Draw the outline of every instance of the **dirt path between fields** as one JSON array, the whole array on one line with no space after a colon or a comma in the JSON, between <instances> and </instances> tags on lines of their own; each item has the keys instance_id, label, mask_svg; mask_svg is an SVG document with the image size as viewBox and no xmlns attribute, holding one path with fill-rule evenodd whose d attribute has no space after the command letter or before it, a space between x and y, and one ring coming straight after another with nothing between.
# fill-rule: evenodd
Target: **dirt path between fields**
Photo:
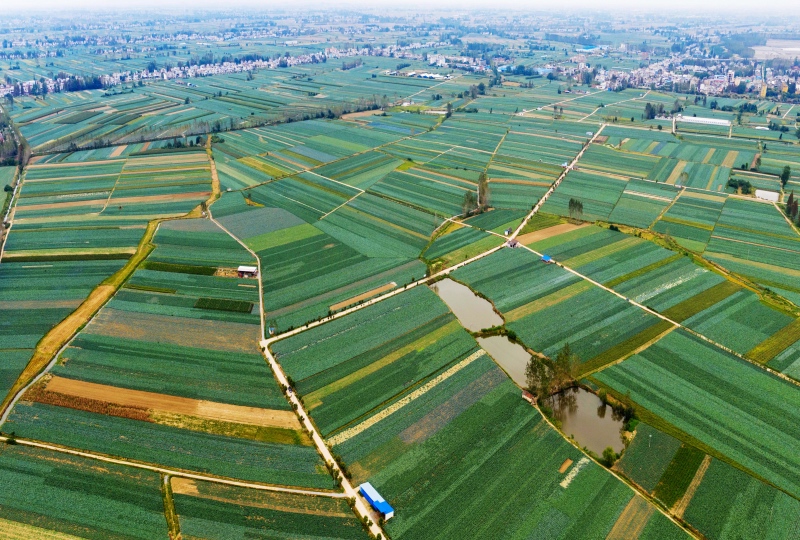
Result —
<instances>
[{"instance_id":1,"label":"dirt path between fields","mask_svg":"<svg viewBox=\"0 0 800 540\"><path fill-rule=\"evenodd\" d=\"M329 307L332 312L342 308L359 302L388 291L396 287L397 285L394 281L379 287L365 292L359 295L334 304Z\"/></svg>"},{"instance_id":2,"label":"dirt path between fields","mask_svg":"<svg viewBox=\"0 0 800 540\"><path fill-rule=\"evenodd\" d=\"M672 510L676 517L682 518L689 504L702 481L709 466L712 460L711 456L706 455L698 469L692 481L684 494L678 503L674 506Z\"/></svg>"}]
</instances>

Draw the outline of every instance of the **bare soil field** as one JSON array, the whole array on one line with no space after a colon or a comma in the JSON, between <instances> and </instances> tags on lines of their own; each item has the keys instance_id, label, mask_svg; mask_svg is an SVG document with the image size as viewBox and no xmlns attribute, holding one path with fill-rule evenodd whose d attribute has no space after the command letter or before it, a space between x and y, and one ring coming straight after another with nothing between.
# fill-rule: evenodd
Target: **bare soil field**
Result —
<instances>
[{"instance_id":1,"label":"bare soil field","mask_svg":"<svg viewBox=\"0 0 800 540\"><path fill-rule=\"evenodd\" d=\"M234 405L128 389L53 376L45 387L47 391L65 395L86 398L127 407L135 407L180 414L215 420L267 427L272 427L298 430L301 426L294 412Z\"/></svg>"},{"instance_id":2,"label":"bare soil field","mask_svg":"<svg viewBox=\"0 0 800 540\"><path fill-rule=\"evenodd\" d=\"M587 223L577 225L569 223L564 223L522 235L517 238L519 242L525 245L529 245L529 244L573 231L591 225Z\"/></svg>"}]
</instances>

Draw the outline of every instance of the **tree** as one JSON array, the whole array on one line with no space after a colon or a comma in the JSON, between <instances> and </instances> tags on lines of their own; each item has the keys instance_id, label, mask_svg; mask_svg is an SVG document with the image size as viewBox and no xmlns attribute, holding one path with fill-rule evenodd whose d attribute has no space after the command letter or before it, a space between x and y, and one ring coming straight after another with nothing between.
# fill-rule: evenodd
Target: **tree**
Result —
<instances>
[{"instance_id":1,"label":"tree","mask_svg":"<svg viewBox=\"0 0 800 540\"><path fill-rule=\"evenodd\" d=\"M478 205L482 208L489 206L490 189L487 176L485 172L481 172L478 182Z\"/></svg>"},{"instance_id":2,"label":"tree","mask_svg":"<svg viewBox=\"0 0 800 540\"><path fill-rule=\"evenodd\" d=\"M607 467L612 467L617 459L618 456L612 447L607 447L603 452L601 463Z\"/></svg>"},{"instance_id":3,"label":"tree","mask_svg":"<svg viewBox=\"0 0 800 540\"><path fill-rule=\"evenodd\" d=\"M546 397L550 395L550 376L549 369L541 359L531 356L526 368L526 381L527 389L533 394L540 398Z\"/></svg>"},{"instance_id":4,"label":"tree","mask_svg":"<svg viewBox=\"0 0 800 540\"><path fill-rule=\"evenodd\" d=\"M686 186L686 185L688 181L689 177L688 173L684 171L680 173L679 178L679 182L681 186Z\"/></svg>"},{"instance_id":5,"label":"tree","mask_svg":"<svg viewBox=\"0 0 800 540\"><path fill-rule=\"evenodd\" d=\"M789 179L791 175L791 169L789 165L786 165L783 169L782 174L781 172L780 178L782 185L785 186Z\"/></svg>"},{"instance_id":6,"label":"tree","mask_svg":"<svg viewBox=\"0 0 800 540\"><path fill-rule=\"evenodd\" d=\"M446 118L450 118L452 115L452 105L449 101L446 106L446 112L445 116Z\"/></svg>"},{"instance_id":7,"label":"tree","mask_svg":"<svg viewBox=\"0 0 800 540\"><path fill-rule=\"evenodd\" d=\"M562 390L573 383L578 370L579 361L577 355L572 352L569 343L565 343L559 352L553 365L552 382L552 387L558 390Z\"/></svg>"},{"instance_id":8,"label":"tree","mask_svg":"<svg viewBox=\"0 0 800 540\"><path fill-rule=\"evenodd\" d=\"M794 198L793 191L792 191L789 196L786 203L787 212L791 217L791 210L793 206L794 202Z\"/></svg>"},{"instance_id":9,"label":"tree","mask_svg":"<svg viewBox=\"0 0 800 540\"><path fill-rule=\"evenodd\" d=\"M462 205L462 213L466 215L474 211L477 207L477 200L476 196L474 192L468 189L465 193Z\"/></svg>"},{"instance_id":10,"label":"tree","mask_svg":"<svg viewBox=\"0 0 800 540\"><path fill-rule=\"evenodd\" d=\"M571 219L576 220L580 220L582 217L583 209L583 205L581 201L575 198L571 198L568 204L569 214Z\"/></svg>"}]
</instances>

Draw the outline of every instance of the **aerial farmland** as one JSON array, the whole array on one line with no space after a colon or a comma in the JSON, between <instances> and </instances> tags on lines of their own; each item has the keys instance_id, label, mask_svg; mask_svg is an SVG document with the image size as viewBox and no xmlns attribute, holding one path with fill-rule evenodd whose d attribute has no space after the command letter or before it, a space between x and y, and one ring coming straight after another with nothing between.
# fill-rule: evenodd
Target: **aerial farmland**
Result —
<instances>
[{"instance_id":1,"label":"aerial farmland","mask_svg":"<svg viewBox=\"0 0 800 540\"><path fill-rule=\"evenodd\" d=\"M414 11L212 12L141 15L103 10L90 25L68 11L0 20L0 184L4 185L0 246L0 538L65 540L432 539L790 540L800 537L800 65L764 50L790 50L800 19L703 18L658 21L641 14L521 13L516 17L436 8L423 18Z\"/></svg>"}]
</instances>

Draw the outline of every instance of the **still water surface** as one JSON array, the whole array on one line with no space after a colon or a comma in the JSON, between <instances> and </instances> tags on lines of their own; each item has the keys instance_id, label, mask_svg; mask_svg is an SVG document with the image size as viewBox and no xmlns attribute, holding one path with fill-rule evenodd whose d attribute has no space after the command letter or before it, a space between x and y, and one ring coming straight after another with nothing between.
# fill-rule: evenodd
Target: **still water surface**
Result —
<instances>
[{"instance_id":1,"label":"still water surface","mask_svg":"<svg viewBox=\"0 0 800 540\"><path fill-rule=\"evenodd\" d=\"M486 300L478 296L468 287L450 279L446 278L432 285L431 289L438 294L456 316L461 323L467 330L475 332L495 326L503 325L504 321L494 310L492 304Z\"/></svg>"},{"instance_id":2,"label":"still water surface","mask_svg":"<svg viewBox=\"0 0 800 540\"><path fill-rule=\"evenodd\" d=\"M507 337L503 336L478 337L477 340L479 344L506 372L516 384L523 388L526 388L526 369L531 356L521 345L510 341Z\"/></svg>"},{"instance_id":3,"label":"still water surface","mask_svg":"<svg viewBox=\"0 0 800 540\"><path fill-rule=\"evenodd\" d=\"M550 398L549 404L553 410L555 418L559 419L562 424L562 429L565 434L573 436L580 446L584 446L598 455L602 455L603 450L609 446L619 453L624 447L621 437L621 429L623 425L623 417L613 411L611 407L603 403L598 396L581 388L575 387L556 394Z\"/></svg>"}]
</instances>

